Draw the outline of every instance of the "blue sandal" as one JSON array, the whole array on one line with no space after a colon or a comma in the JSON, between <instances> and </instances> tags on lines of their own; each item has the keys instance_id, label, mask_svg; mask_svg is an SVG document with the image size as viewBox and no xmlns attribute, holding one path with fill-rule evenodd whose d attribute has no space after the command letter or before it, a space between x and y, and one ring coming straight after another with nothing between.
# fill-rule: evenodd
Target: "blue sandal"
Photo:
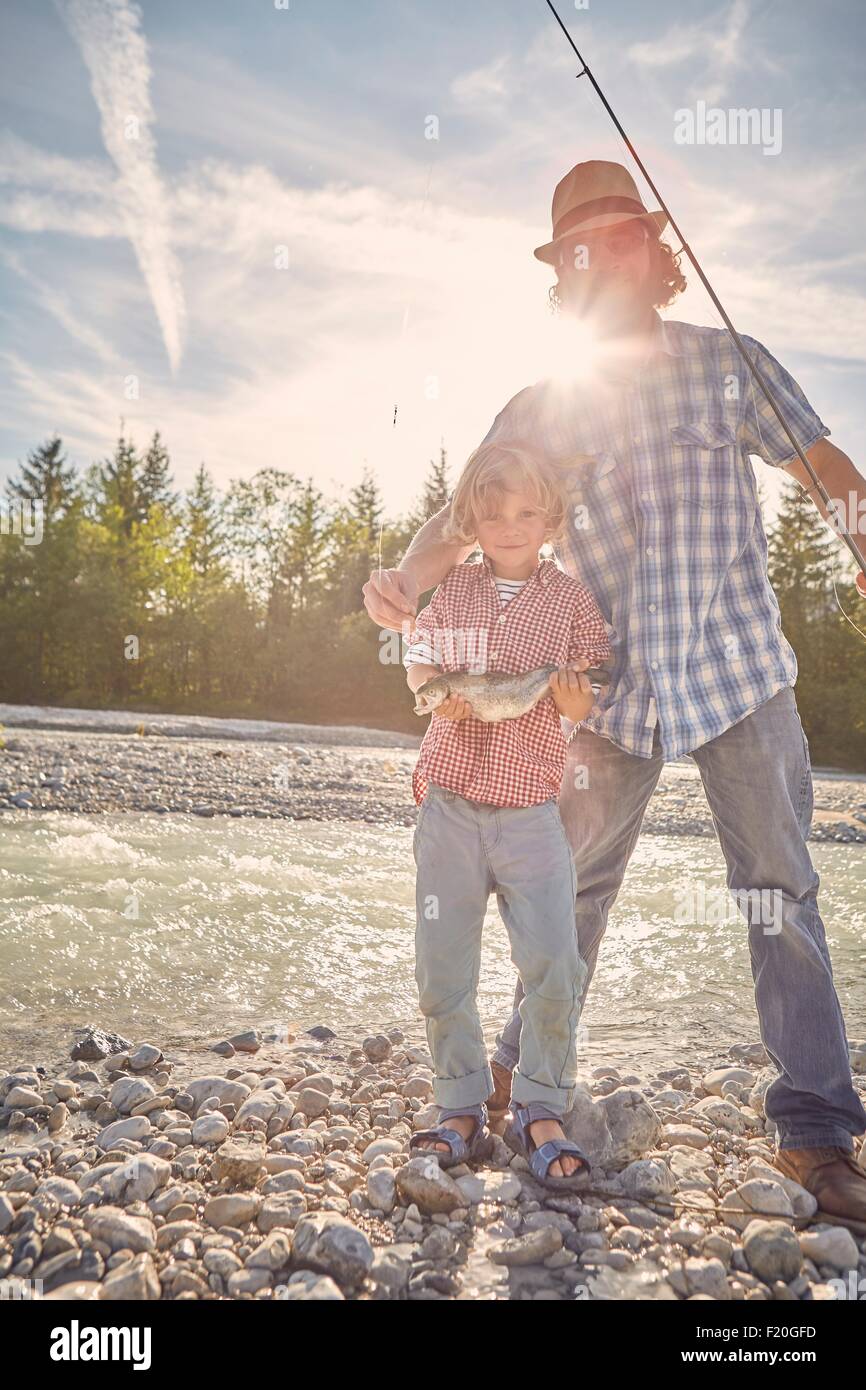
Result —
<instances>
[{"instance_id":1,"label":"blue sandal","mask_svg":"<svg viewBox=\"0 0 866 1390\"><path fill-rule=\"evenodd\" d=\"M549 1140L537 1147L529 1131L529 1126L538 1120L551 1119L561 1123L562 1117L541 1103L533 1102L523 1105L513 1101L509 1107L511 1122L506 1127L503 1137L507 1145L513 1152L521 1154L528 1162L531 1174L540 1184L549 1189L564 1191L577 1191L587 1186L590 1174L590 1163L585 1153L572 1141L564 1138ZM549 1171L553 1163L564 1155L572 1155L581 1160L583 1166L568 1176L549 1176Z\"/></svg>"},{"instance_id":2,"label":"blue sandal","mask_svg":"<svg viewBox=\"0 0 866 1390\"><path fill-rule=\"evenodd\" d=\"M443 1169L473 1160L489 1158L493 1147L492 1138L487 1127L488 1118L486 1104L456 1109L440 1110L440 1124L431 1128L415 1132L409 1139L409 1151L415 1150L419 1153L433 1157ZM471 1116L475 1121L475 1126L468 1140L459 1133L441 1122L458 1116ZM445 1142L449 1147L449 1153L430 1147L422 1147L419 1141Z\"/></svg>"}]
</instances>

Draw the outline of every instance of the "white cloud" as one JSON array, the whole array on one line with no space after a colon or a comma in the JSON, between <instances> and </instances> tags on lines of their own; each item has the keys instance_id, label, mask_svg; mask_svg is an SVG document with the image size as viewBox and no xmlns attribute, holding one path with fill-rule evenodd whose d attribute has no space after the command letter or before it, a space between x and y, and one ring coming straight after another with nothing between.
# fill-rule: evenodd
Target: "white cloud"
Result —
<instances>
[{"instance_id":1,"label":"white cloud","mask_svg":"<svg viewBox=\"0 0 866 1390\"><path fill-rule=\"evenodd\" d=\"M504 96L509 89L505 76L510 63L506 54L495 59L488 64L458 77L451 83L451 94L459 104L468 106L483 105Z\"/></svg>"},{"instance_id":2,"label":"white cloud","mask_svg":"<svg viewBox=\"0 0 866 1390\"><path fill-rule=\"evenodd\" d=\"M170 201L158 168L149 90L151 73L146 42L140 28L140 10L126 0L56 0L57 7L78 45L91 77L91 90L100 113L102 135L105 146L119 173L115 191L121 217L152 299L172 368L176 370L182 354L185 311L180 265L172 248Z\"/></svg>"}]
</instances>

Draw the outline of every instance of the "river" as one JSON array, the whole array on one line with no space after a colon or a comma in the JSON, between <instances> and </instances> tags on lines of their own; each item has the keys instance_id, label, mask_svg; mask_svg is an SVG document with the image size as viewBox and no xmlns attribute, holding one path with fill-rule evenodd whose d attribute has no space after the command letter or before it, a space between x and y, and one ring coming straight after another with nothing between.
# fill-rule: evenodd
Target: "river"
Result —
<instances>
[{"instance_id":1,"label":"river","mask_svg":"<svg viewBox=\"0 0 866 1390\"><path fill-rule=\"evenodd\" d=\"M131 1038L172 1045L221 1039L241 1027L294 1031L316 1023L372 1029L396 1026L423 1041L413 973L414 892L411 829L354 822L227 821L133 813L96 816L5 814L0 851L0 1057L8 1064L68 1048L74 1026L93 1022ZM649 1067L716 1055L735 1042L758 1040L745 926L732 907L723 913L724 865L714 838L645 834L639 842L605 938L584 1016L583 1062ZM866 1037L866 860L844 845L812 845L822 884L821 901L849 1038ZM486 926L479 1004L485 1034L491 1041L509 1006L514 978L505 933L492 898ZM707 902L706 920L683 920L683 903L692 898Z\"/></svg>"}]
</instances>

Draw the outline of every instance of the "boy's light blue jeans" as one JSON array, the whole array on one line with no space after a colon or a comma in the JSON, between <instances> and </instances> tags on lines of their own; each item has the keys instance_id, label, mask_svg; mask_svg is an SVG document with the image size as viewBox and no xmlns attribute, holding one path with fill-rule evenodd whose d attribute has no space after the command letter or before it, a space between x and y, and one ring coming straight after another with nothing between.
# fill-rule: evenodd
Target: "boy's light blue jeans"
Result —
<instances>
[{"instance_id":1,"label":"boy's light blue jeans","mask_svg":"<svg viewBox=\"0 0 866 1390\"><path fill-rule=\"evenodd\" d=\"M500 807L471 800L431 783L421 805L412 843L416 865L416 978L435 1075L433 1087L435 1102L453 1112L465 1106L470 1110L488 1099L494 1087L476 1003L481 954L482 927L490 894L495 892L523 989L518 1015L523 1030L513 1058L513 1099L542 1102L558 1115L566 1112L573 1102L577 1073L576 1030L586 969L579 956L574 926L575 866L555 799L527 807Z\"/></svg>"},{"instance_id":2,"label":"boy's light blue jeans","mask_svg":"<svg viewBox=\"0 0 866 1390\"><path fill-rule=\"evenodd\" d=\"M749 944L761 1038L779 1074L765 1093L766 1115L776 1124L778 1148L837 1147L853 1150L852 1136L866 1131L866 1113L852 1082L845 1028L817 901L818 879L805 842L814 808L809 753L792 689L788 686L751 714L691 754L697 764L727 865L727 883L749 922ZM579 952L587 967L579 1010L583 1007L610 909L619 890L650 797L664 765L657 747L649 760L632 755L591 731L581 729L569 744L560 802L562 819L577 865L576 926ZM522 988L518 980L514 1013L498 1039L493 1059L512 1070L520 1048ZM763 906L768 902L778 906L769 924Z\"/></svg>"}]
</instances>

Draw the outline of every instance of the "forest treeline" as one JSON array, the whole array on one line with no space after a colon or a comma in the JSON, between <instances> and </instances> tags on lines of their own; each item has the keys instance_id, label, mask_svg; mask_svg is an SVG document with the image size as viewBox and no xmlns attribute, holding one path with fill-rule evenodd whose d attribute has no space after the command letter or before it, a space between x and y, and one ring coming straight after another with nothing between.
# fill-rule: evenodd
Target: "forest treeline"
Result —
<instances>
[{"instance_id":1,"label":"forest treeline","mask_svg":"<svg viewBox=\"0 0 866 1390\"><path fill-rule=\"evenodd\" d=\"M6 484L0 520L0 702L236 716L319 723L349 723L421 733L399 660L399 638L384 639L363 611L361 588L375 564L396 565L420 524L445 504L451 488L445 451L430 463L415 506L408 515L387 517L374 473L368 468L342 501L329 500L312 482L280 469L265 469L220 491L202 463L189 490L175 489L168 451L157 432L143 453L122 432L112 457L81 471L67 460L60 437L36 447ZM866 627L866 606L857 596L838 543L792 482L770 534L770 569L788 637L799 660L798 702L815 763L866 771L866 643L840 615L832 589L861 627ZM30 545L14 519L41 498L42 541Z\"/></svg>"}]
</instances>

